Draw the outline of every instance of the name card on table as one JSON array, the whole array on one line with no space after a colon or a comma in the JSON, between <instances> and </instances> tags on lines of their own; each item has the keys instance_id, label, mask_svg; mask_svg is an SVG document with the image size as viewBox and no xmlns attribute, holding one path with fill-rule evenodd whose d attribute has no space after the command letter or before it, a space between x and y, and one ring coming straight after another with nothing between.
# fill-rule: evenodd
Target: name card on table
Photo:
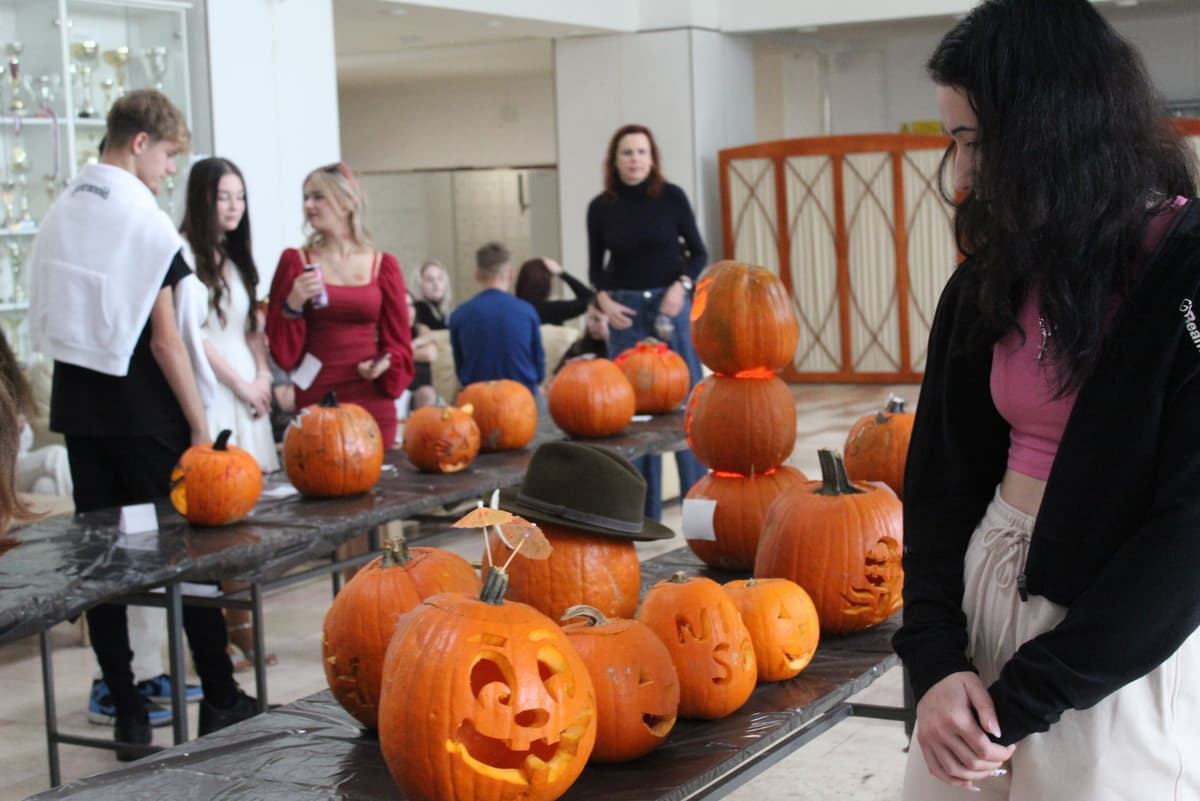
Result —
<instances>
[{"instance_id":1,"label":"name card on table","mask_svg":"<svg viewBox=\"0 0 1200 801\"><path fill-rule=\"evenodd\" d=\"M682 531L685 539L694 540L716 541L713 522L717 501L712 499L698 498L684 498L682 505Z\"/></svg>"},{"instance_id":2,"label":"name card on table","mask_svg":"<svg viewBox=\"0 0 1200 801\"><path fill-rule=\"evenodd\" d=\"M158 524L156 511L153 502L123 506L120 511L119 528L121 535L117 542L121 547L132 550L156 550L158 546Z\"/></svg>"}]
</instances>

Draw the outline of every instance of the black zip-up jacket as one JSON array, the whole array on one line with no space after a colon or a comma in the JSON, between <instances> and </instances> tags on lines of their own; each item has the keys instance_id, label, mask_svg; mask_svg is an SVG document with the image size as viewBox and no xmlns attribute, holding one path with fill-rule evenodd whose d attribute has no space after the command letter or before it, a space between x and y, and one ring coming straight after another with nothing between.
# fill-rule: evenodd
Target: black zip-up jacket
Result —
<instances>
[{"instance_id":1,"label":"black zip-up jacket","mask_svg":"<svg viewBox=\"0 0 1200 801\"><path fill-rule=\"evenodd\" d=\"M1200 310L1200 204L1193 200L1182 210L1129 297L1114 316L1094 372L1080 390L1051 469L1018 586L1023 594L1039 595L1069 608L1063 623L1023 644L990 687L1005 745L1046 730L1068 709L1086 709L1164 662L1200 624ZM991 349L970 350L962 345L976 316L978 277L969 259L957 268L943 291L931 331L926 370L909 451L905 483L904 624L894 637L894 646L909 671L917 698L949 673L974 669L965 654L968 638L962 606L964 558L970 536L989 503L1006 467L1010 428L995 409L990 394Z\"/></svg>"}]
</instances>

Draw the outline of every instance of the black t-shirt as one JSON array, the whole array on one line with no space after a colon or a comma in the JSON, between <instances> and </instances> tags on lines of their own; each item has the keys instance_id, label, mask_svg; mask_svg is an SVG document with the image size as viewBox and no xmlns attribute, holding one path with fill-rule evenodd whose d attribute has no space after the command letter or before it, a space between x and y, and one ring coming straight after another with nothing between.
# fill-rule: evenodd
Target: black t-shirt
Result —
<instances>
[{"instance_id":1,"label":"black t-shirt","mask_svg":"<svg viewBox=\"0 0 1200 801\"><path fill-rule=\"evenodd\" d=\"M50 414L50 429L59 433L83 436L134 436L187 433L189 428L181 408L150 348L151 325L148 317L135 345L126 376L118 377L59 361L54 366ZM175 255L161 287L172 288L191 271L181 254Z\"/></svg>"},{"instance_id":2,"label":"black t-shirt","mask_svg":"<svg viewBox=\"0 0 1200 801\"><path fill-rule=\"evenodd\" d=\"M419 299L414 301L415 315L415 323L425 325L431 330L443 330L447 329L447 321L435 305L424 299Z\"/></svg>"}]
</instances>

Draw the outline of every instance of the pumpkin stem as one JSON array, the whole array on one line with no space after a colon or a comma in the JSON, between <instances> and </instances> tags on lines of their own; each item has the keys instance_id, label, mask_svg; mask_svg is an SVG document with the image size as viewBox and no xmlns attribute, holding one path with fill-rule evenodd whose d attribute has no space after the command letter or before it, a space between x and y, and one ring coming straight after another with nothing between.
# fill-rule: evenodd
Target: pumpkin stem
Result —
<instances>
[{"instance_id":1,"label":"pumpkin stem","mask_svg":"<svg viewBox=\"0 0 1200 801\"><path fill-rule=\"evenodd\" d=\"M402 534L388 539L384 546L382 566L386 568L403 565L411 561L411 556L406 539Z\"/></svg>"},{"instance_id":2,"label":"pumpkin stem","mask_svg":"<svg viewBox=\"0 0 1200 801\"><path fill-rule=\"evenodd\" d=\"M903 413L904 409L905 399L890 393L884 411L888 413Z\"/></svg>"},{"instance_id":3,"label":"pumpkin stem","mask_svg":"<svg viewBox=\"0 0 1200 801\"><path fill-rule=\"evenodd\" d=\"M330 390L326 394L319 405L324 408L334 408L338 406L336 398L336 394L334 390Z\"/></svg>"},{"instance_id":4,"label":"pumpkin stem","mask_svg":"<svg viewBox=\"0 0 1200 801\"><path fill-rule=\"evenodd\" d=\"M826 496L831 496L866 493L865 491L854 486L848 478L841 454L835 450L827 449L819 449L818 453L822 474L823 485L814 494Z\"/></svg>"},{"instance_id":5,"label":"pumpkin stem","mask_svg":"<svg viewBox=\"0 0 1200 801\"><path fill-rule=\"evenodd\" d=\"M582 604L572 606L566 609L563 615L560 619L563 622L576 618L581 618L585 620L587 625L591 627L605 625L610 622L603 612L589 605Z\"/></svg>"},{"instance_id":6,"label":"pumpkin stem","mask_svg":"<svg viewBox=\"0 0 1200 801\"><path fill-rule=\"evenodd\" d=\"M483 584L479 600L491 605L502 605L509 582L509 578L507 574L501 567L491 566Z\"/></svg>"},{"instance_id":7,"label":"pumpkin stem","mask_svg":"<svg viewBox=\"0 0 1200 801\"><path fill-rule=\"evenodd\" d=\"M674 573L669 580L670 582L679 584L686 583L689 579L688 574L684 571L681 570Z\"/></svg>"},{"instance_id":8,"label":"pumpkin stem","mask_svg":"<svg viewBox=\"0 0 1200 801\"><path fill-rule=\"evenodd\" d=\"M224 429L219 434L213 445L213 450L218 451L224 451L228 450L228 442L232 435L232 431L229 429Z\"/></svg>"}]
</instances>

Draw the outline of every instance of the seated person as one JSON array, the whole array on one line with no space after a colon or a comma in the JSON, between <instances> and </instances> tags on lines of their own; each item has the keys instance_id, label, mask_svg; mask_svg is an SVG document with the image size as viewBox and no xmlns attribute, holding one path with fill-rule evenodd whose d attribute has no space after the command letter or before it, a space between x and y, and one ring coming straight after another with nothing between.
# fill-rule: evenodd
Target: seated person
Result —
<instances>
[{"instance_id":1,"label":"seated person","mask_svg":"<svg viewBox=\"0 0 1200 801\"><path fill-rule=\"evenodd\" d=\"M454 310L449 320L450 340L458 379L464 387L474 382L501 379L512 379L526 385L537 399L545 372L545 361L538 315L530 304L515 297L509 291L513 272L508 249L493 241L481 247L476 254L477 268L476 279L483 289L474 297Z\"/></svg>"},{"instance_id":2,"label":"seated person","mask_svg":"<svg viewBox=\"0 0 1200 801\"><path fill-rule=\"evenodd\" d=\"M426 326L431 330L445 330L452 305L452 299L449 276L445 267L436 259L428 259L421 266L418 272L420 297L415 299L416 316L412 319Z\"/></svg>"},{"instance_id":3,"label":"seated person","mask_svg":"<svg viewBox=\"0 0 1200 801\"><path fill-rule=\"evenodd\" d=\"M437 401L437 393L433 386L432 377L432 365L438 355L437 345L428 326L417 321L415 307L415 300L411 292L406 292L407 309L411 326L412 346L415 370L413 379L408 388L408 410L414 410L425 406L434 405Z\"/></svg>"},{"instance_id":4,"label":"seated person","mask_svg":"<svg viewBox=\"0 0 1200 801\"><path fill-rule=\"evenodd\" d=\"M517 277L514 294L534 306L542 323L559 325L584 313L595 293L585 284L567 272L555 260L548 258L533 258L522 264ZM558 276L573 290L575 297L569 300L549 300L553 276Z\"/></svg>"},{"instance_id":5,"label":"seated person","mask_svg":"<svg viewBox=\"0 0 1200 801\"><path fill-rule=\"evenodd\" d=\"M581 335L566 351L555 369L556 374L570 360L588 354L601 358L607 358L608 329L608 318L594 299L588 305L585 321L585 329Z\"/></svg>"}]
</instances>

